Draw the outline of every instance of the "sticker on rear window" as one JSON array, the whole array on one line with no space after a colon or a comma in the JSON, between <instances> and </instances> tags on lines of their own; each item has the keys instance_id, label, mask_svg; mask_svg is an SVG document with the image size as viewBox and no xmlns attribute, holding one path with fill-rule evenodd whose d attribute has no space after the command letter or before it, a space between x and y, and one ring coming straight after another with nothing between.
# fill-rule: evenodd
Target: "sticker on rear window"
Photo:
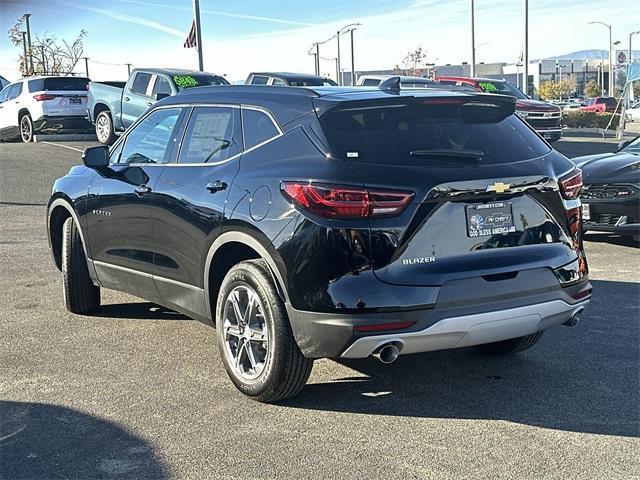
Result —
<instances>
[{"instance_id":1,"label":"sticker on rear window","mask_svg":"<svg viewBox=\"0 0 640 480\"><path fill-rule=\"evenodd\" d=\"M498 91L497 87L492 83L488 82L480 82L479 85L482 89L484 92L491 93Z\"/></svg>"},{"instance_id":2,"label":"sticker on rear window","mask_svg":"<svg viewBox=\"0 0 640 480\"><path fill-rule=\"evenodd\" d=\"M358 158L359 156L358 152L346 152L347 159L348 158Z\"/></svg>"},{"instance_id":3,"label":"sticker on rear window","mask_svg":"<svg viewBox=\"0 0 640 480\"><path fill-rule=\"evenodd\" d=\"M194 77L190 76L174 76L173 79L176 86L180 88L187 88L199 86L197 81Z\"/></svg>"}]
</instances>

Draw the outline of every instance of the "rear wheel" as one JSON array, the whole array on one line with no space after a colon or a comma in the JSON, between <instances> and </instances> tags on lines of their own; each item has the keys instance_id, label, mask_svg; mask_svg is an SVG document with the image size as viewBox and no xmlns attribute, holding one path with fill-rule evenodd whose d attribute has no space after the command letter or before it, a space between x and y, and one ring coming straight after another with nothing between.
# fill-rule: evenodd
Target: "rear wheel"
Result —
<instances>
[{"instance_id":1,"label":"rear wheel","mask_svg":"<svg viewBox=\"0 0 640 480\"><path fill-rule=\"evenodd\" d=\"M95 125L95 130L98 141L104 145L111 145L115 141L116 137L111 116L107 110L100 112L96 118Z\"/></svg>"},{"instance_id":2,"label":"rear wheel","mask_svg":"<svg viewBox=\"0 0 640 480\"><path fill-rule=\"evenodd\" d=\"M539 332L525 336L493 343L478 345L474 347L483 353L493 355L502 355L519 353L527 350L533 347L538 341L542 335L543 332Z\"/></svg>"},{"instance_id":3,"label":"rear wheel","mask_svg":"<svg viewBox=\"0 0 640 480\"><path fill-rule=\"evenodd\" d=\"M21 117L20 122L20 130L21 140L26 143L33 142L33 123L31 118L29 114L26 114Z\"/></svg>"},{"instance_id":4,"label":"rear wheel","mask_svg":"<svg viewBox=\"0 0 640 480\"><path fill-rule=\"evenodd\" d=\"M100 307L100 288L94 285L89 275L86 258L80 234L74 220L70 216L63 225L62 246L62 258L63 290L65 306L70 312L78 314L89 314Z\"/></svg>"},{"instance_id":5,"label":"rear wheel","mask_svg":"<svg viewBox=\"0 0 640 480\"><path fill-rule=\"evenodd\" d=\"M273 402L294 396L303 388L311 372L313 360L305 357L299 349L293 336L283 303L278 294L267 265L263 260L253 260L240 263L232 268L223 280L218 297L216 309L216 332L218 344L225 368L232 381L241 392L257 401L266 402Z\"/></svg>"}]
</instances>

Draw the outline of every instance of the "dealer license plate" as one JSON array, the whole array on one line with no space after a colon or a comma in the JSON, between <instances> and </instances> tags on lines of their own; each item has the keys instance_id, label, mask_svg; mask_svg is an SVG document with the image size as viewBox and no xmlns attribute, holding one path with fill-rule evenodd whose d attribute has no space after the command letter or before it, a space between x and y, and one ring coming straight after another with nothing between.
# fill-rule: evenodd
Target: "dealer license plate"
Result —
<instances>
[{"instance_id":1,"label":"dealer license plate","mask_svg":"<svg viewBox=\"0 0 640 480\"><path fill-rule=\"evenodd\" d=\"M69 97L70 104L81 104L81 98L75 98L71 97L70 99Z\"/></svg>"},{"instance_id":2,"label":"dealer license plate","mask_svg":"<svg viewBox=\"0 0 640 480\"><path fill-rule=\"evenodd\" d=\"M466 206L466 211L467 233L470 238L474 237L487 236L506 233L515 232L515 228L513 220L512 205L510 202L491 202L491 203L476 205L470 205Z\"/></svg>"},{"instance_id":3,"label":"dealer license plate","mask_svg":"<svg viewBox=\"0 0 640 480\"><path fill-rule=\"evenodd\" d=\"M582 209L582 219L585 220L590 220L590 206L589 204L585 204L583 203L581 207Z\"/></svg>"}]
</instances>

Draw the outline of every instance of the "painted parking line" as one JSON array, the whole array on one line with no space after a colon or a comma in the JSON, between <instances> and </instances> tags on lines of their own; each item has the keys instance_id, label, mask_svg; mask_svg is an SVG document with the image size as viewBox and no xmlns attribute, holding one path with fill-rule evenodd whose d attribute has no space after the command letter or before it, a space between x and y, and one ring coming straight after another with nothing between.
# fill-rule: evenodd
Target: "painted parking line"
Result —
<instances>
[{"instance_id":1,"label":"painted parking line","mask_svg":"<svg viewBox=\"0 0 640 480\"><path fill-rule=\"evenodd\" d=\"M84 150L73 147L52 142L44 141L42 143L53 145L64 148L76 151L82 153L83 153Z\"/></svg>"}]
</instances>

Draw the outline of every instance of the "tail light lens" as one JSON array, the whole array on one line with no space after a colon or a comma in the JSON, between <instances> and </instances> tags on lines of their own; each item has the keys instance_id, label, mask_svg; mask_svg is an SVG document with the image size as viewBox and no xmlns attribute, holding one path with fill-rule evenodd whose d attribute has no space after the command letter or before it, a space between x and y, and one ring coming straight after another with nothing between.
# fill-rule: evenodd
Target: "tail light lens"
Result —
<instances>
[{"instance_id":1,"label":"tail light lens","mask_svg":"<svg viewBox=\"0 0 640 480\"><path fill-rule=\"evenodd\" d=\"M560 190L563 198L569 200L578 198L580 192L583 186L582 178L582 174L581 170L577 169L559 181Z\"/></svg>"},{"instance_id":2,"label":"tail light lens","mask_svg":"<svg viewBox=\"0 0 640 480\"><path fill-rule=\"evenodd\" d=\"M410 202L414 194L409 192L390 190L370 189L321 184L315 184L292 182L284 182L281 187L284 195L291 200L299 207L314 214L325 218L342 219L357 219L395 216L400 214Z\"/></svg>"},{"instance_id":3,"label":"tail light lens","mask_svg":"<svg viewBox=\"0 0 640 480\"><path fill-rule=\"evenodd\" d=\"M52 100L58 97L56 96L58 95L48 94L38 94L33 96L33 98L37 101L41 101Z\"/></svg>"}]
</instances>

